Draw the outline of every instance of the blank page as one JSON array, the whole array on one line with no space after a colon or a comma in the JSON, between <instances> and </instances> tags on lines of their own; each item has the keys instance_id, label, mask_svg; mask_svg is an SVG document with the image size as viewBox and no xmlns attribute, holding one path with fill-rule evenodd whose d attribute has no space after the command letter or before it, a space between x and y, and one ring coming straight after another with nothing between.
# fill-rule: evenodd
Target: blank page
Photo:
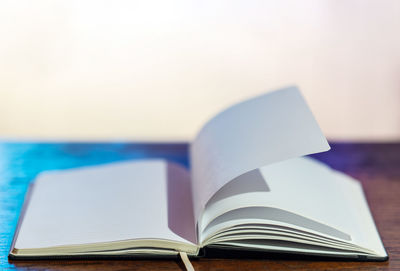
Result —
<instances>
[{"instance_id":1,"label":"blank page","mask_svg":"<svg viewBox=\"0 0 400 271\"><path fill-rule=\"evenodd\" d=\"M137 162L123 162L106 165L71 170L51 172L42 174L37 178L15 245L16 249L33 248L40 248L65 245L85 244L136 239L163 239L187 243L192 243L174 233L168 226L167 163L161 160L148 160Z\"/></svg>"},{"instance_id":2,"label":"blank page","mask_svg":"<svg viewBox=\"0 0 400 271\"><path fill-rule=\"evenodd\" d=\"M289 87L248 100L231 107L219 114L208 122L199 133L191 147L193 199L196 219L198 219L209 199L221 188L231 180L251 170L276 162L313 153L329 150L329 146L316 121L297 88Z\"/></svg>"},{"instance_id":3,"label":"blank page","mask_svg":"<svg viewBox=\"0 0 400 271\"><path fill-rule=\"evenodd\" d=\"M210 224L201 237L200 241L222 228L229 227L244 223L271 223L276 224L283 223L292 228L299 229L348 242L373 251L383 257L387 255L384 249L363 193L361 184L349 176L334 170L319 161L306 157L300 157L291 159L260 168L261 175L268 185L270 190L266 192L254 192L235 195L221 200L208 205L203 217L203 231L209 222Z\"/></svg>"}]
</instances>

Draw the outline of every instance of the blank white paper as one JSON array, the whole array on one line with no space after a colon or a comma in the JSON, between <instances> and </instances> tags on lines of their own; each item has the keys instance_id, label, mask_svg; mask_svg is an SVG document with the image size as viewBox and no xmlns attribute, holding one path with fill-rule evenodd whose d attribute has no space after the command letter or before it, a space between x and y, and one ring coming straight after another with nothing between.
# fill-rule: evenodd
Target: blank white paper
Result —
<instances>
[{"instance_id":1,"label":"blank white paper","mask_svg":"<svg viewBox=\"0 0 400 271\"><path fill-rule=\"evenodd\" d=\"M192 167L192 181L195 218L198 220L208 200L221 188L231 180L251 170L276 162L282 161L291 158L329 150L329 145L326 140L305 101L296 87L289 87L248 100L231 107L219 114L208 122L199 133L190 148L190 155Z\"/></svg>"},{"instance_id":2,"label":"blank white paper","mask_svg":"<svg viewBox=\"0 0 400 271\"><path fill-rule=\"evenodd\" d=\"M167 169L167 162L160 160L146 160L115 163L100 166L46 173L40 175L37 180L16 241L15 248L19 249L30 248L41 248L57 246L87 244L136 239L162 239L191 244L191 242L174 233L169 227L168 220Z\"/></svg>"}]
</instances>

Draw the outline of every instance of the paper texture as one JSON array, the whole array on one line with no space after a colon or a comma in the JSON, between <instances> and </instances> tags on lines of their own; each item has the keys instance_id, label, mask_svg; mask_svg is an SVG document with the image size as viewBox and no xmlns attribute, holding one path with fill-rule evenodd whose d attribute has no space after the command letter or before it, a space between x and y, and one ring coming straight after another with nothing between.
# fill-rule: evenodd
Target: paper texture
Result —
<instances>
[{"instance_id":1,"label":"paper texture","mask_svg":"<svg viewBox=\"0 0 400 271\"><path fill-rule=\"evenodd\" d=\"M231 107L219 114L208 122L199 133L190 148L190 155L192 167L192 179L195 219L198 220L208 200L222 187L230 181L242 174L265 165L295 157L328 150L329 146L316 121L297 88L289 87L248 100Z\"/></svg>"},{"instance_id":2,"label":"paper texture","mask_svg":"<svg viewBox=\"0 0 400 271\"><path fill-rule=\"evenodd\" d=\"M226 227L231 227L247 223L277 224L284 222L293 229L297 228L332 238L336 238L373 251L377 254L382 256L386 254L365 201L360 183L348 176L332 169L322 163L308 157L301 157L291 159L260 168L261 175L267 182L270 187L270 191L238 194L207 205L207 208L203 215L201 241L213 234L220 229ZM290 219L294 216L286 213L289 212L299 218L303 217L303 222L298 219ZM274 215L274 209L283 211ZM311 220L315 222L311 224L306 221Z\"/></svg>"},{"instance_id":3,"label":"paper texture","mask_svg":"<svg viewBox=\"0 0 400 271\"><path fill-rule=\"evenodd\" d=\"M120 162L107 165L45 173L38 177L15 245L16 249L33 248L41 248L57 246L98 243L137 239L160 239L193 244L172 231L169 226L168 210L167 163L161 160L148 160L137 162ZM196 240L193 236L190 240ZM176 191L175 194L182 194ZM181 231L186 236L186 232Z\"/></svg>"}]
</instances>

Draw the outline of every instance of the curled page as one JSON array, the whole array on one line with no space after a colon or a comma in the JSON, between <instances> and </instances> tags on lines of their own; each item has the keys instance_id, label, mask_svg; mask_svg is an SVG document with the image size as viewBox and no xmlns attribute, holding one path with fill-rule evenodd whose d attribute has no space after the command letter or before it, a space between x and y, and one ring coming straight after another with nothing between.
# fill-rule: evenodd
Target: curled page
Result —
<instances>
[{"instance_id":1,"label":"curled page","mask_svg":"<svg viewBox=\"0 0 400 271\"><path fill-rule=\"evenodd\" d=\"M198 220L210 198L220 189L230 181L247 172L272 163L296 157L329 150L330 148L315 119L299 91L296 87L290 87L272 92L243 102L233 106L220 113L206 124L199 133L190 147L190 155L192 167L192 188L195 218Z\"/></svg>"}]
</instances>

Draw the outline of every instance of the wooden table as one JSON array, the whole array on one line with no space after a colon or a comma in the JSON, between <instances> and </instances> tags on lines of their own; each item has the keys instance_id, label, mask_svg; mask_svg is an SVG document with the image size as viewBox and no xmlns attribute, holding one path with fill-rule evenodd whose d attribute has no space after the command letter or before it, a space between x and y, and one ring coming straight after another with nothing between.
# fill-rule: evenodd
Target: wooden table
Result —
<instances>
[{"instance_id":1,"label":"wooden table","mask_svg":"<svg viewBox=\"0 0 400 271\"><path fill-rule=\"evenodd\" d=\"M188 144L95 143L0 143L0 270L146 270L150 269L177 270L183 269L181 262L164 260L150 261L126 260L94 261L39 261L9 262L7 258L9 248L27 187L30 182L41 170L69 168L86 165L91 165L120 160L148 158L153 157L168 159L179 163L188 166ZM372 212L390 258L388 262L368 262L322 261L317 258L305 259L298 257L289 258L267 255L262 259L203 259L192 261L196 270L334 270L375 270L400 269L400 143L384 144L331 143L332 151L313 156L318 159L358 179L362 182Z\"/></svg>"}]
</instances>

